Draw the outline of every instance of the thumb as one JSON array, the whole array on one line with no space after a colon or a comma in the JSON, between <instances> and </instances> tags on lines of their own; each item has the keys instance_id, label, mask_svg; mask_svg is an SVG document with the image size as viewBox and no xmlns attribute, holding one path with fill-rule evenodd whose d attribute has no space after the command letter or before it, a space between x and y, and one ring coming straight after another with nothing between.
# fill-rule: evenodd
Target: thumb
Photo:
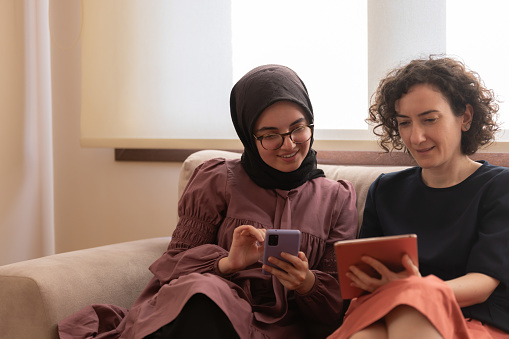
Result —
<instances>
[{"instance_id":1,"label":"thumb","mask_svg":"<svg viewBox=\"0 0 509 339\"><path fill-rule=\"evenodd\" d=\"M417 266L414 264L412 260L408 254L405 254L402 259L402 263L407 272L414 275L419 275L420 277L420 273Z\"/></svg>"}]
</instances>

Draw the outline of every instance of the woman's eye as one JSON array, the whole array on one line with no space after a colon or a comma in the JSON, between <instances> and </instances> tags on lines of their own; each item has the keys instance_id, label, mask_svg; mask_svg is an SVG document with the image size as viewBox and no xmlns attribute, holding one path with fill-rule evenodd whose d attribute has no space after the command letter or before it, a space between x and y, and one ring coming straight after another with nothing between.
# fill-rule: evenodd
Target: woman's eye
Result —
<instances>
[{"instance_id":1,"label":"woman's eye","mask_svg":"<svg viewBox=\"0 0 509 339\"><path fill-rule=\"evenodd\" d=\"M268 135L264 135L263 138L264 139L268 141L271 140L278 138L279 135L275 134L266 134Z\"/></svg>"},{"instance_id":2,"label":"woman's eye","mask_svg":"<svg viewBox=\"0 0 509 339\"><path fill-rule=\"evenodd\" d=\"M432 123L436 121L438 119L434 118L428 118L430 119L425 119L425 122Z\"/></svg>"},{"instance_id":3,"label":"woman's eye","mask_svg":"<svg viewBox=\"0 0 509 339\"><path fill-rule=\"evenodd\" d=\"M306 127L307 126L300 126L292 130L292 133L300 133L304 131Z\"/></svg>"},{"instance_id":4,"label":"woman's eye","mask_svg":"<svg viewBox=\"0 0 509 339\"><path fill-rule=\"evenodd\" d=\"M405 126L409 124L409 121L399 121L398 123L398 127L400 127Z\"/></svg>"}]
</instances>

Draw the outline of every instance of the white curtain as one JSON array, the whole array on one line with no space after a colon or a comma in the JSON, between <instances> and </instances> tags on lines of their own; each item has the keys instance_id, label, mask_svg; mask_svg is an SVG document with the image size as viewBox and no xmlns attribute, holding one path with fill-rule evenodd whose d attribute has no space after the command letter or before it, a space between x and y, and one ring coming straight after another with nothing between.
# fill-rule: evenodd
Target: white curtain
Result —
<instances>
[{"instance_id":1,"label":"white curtain","mask_svg":"<svg viewBox=\"0 0 509 339\"><path fill-rule=\"evenodd\" d=\"M0 5L0 153L2 157L0 164L0 265L33 258L54 253L53 173L51 101L50 50L48 15L48 0L1 0Z\"/></svg>"}]
</instances>

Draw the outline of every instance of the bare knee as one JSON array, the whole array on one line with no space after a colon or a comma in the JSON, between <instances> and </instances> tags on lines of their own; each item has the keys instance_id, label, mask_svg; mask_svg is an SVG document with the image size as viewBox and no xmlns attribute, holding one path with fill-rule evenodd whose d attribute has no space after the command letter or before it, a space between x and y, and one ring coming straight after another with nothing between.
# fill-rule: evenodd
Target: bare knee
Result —
<instances>
[{"instance_id":1,"label":"bare knee","mask_svg":"<svg viewBox=\"0 0 509 339\"><path fill-rule=\"evenodd\" d=\"M387 330L383 319L372 324L356 333L349 338L352 339L383 339L388 338L387 334Z\"/></svg>"},{"instance_id":2,"label":"bare knee","mask_svg":"<svg viewBox=\"0 0 509 339\"><path fill-rule=\"evenodd\" d=\"M384 317L389 338L443 338L427 317L411 306L401 305L395 308Z\"/></svg>"}]
</instances>

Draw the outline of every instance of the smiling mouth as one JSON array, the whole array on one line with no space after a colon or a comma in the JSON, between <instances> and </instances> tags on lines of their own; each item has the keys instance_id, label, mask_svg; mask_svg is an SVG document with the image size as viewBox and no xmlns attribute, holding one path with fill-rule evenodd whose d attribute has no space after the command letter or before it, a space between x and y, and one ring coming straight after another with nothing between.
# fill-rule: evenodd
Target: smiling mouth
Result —
<instances>
[{"instance_id":1,"label":"smiling mouth","mask_svg":"<svg viewBox=\"0 0 509 339\"><path fill-rule=\"evenodd\" d=\"M287 159L290 158L294 157L298 152L299 151L295 151L294 153L287 155L279 155L279 157Z\"/></svg>"},{"instance_id":2,"label":"smiling mouth","mask_svg":"<svg viewBox=\"0 0 509 339\"><path fill-rule=\"evenodd\" d=\"M435 146L430 147L425 149L419 149L415 151L418 153L424 153L429 151L435 148Z\"/></svg>"}]
</instances>

